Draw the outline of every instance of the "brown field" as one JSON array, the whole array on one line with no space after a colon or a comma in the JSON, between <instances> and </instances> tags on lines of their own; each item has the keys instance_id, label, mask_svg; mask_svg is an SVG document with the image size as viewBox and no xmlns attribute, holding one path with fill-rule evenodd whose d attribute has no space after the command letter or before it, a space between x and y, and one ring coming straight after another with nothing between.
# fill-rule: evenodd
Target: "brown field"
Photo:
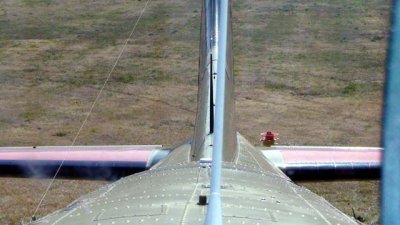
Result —
<instances>
[{"instance_id":1,"label":"brown field","mask_svg":"<svg viewBox=\"0 0 400 225\"><path fill-rule=\"evenodd\" d=\"M254 144L258 146L258 134L267 129L280 133L280 145L326 145L379 146L381 104L390 0L297 1L293 0L278 1L234 0L233 21L236 88L236 113L238 130ZM146 1L106 0L3 0L0 6L0 146L70 145ZM170 147L190 138L193 131L196 107L200 1L154 0L150 4L138 26L107 86L75 145L160 144ZM336 181L299 183L318 193L347 214L352 215L352 209L369 224L377 224L379 219L379 181ZM18 224L28 221L50 180L2 177L0 181L0 224ZM78 197L106 183L106 181L60 180L55 181L37 216L42 216L66 205Z\"/></svg>"}]
</instances>

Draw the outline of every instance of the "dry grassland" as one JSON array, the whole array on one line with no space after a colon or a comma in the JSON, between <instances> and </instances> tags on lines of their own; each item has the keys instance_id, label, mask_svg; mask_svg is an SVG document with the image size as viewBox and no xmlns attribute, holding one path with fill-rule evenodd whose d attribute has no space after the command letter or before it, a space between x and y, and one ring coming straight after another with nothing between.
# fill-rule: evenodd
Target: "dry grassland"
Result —
<instances>
[{"instance_id":1,"label":"dry grassland","mask_svg":"<svg viewBox=\"0 0 400 225\"><path fill-rule=\"evenodd\" d=\"M235 0L233 14L236 91L237 130L257 146L259 133L267 129L280 132L280 144L301 145L328 145L379 146L380 116L389 10L390 0L317 1L275 0L268 1L250 0ZM74 137L146 1L108 0L2 0L0 7L0 146L69 145ZM76 145L152 144L175 145L190 137L193 131L196 107L200 1L153 0L138 26L107 86L77 141ZM351 215L352 209L368 223L378 223L379 181L301 183L329 200L332 204ZM0 224L18 224L29 219L49 181L48 179L0 178ZM79 196L104 184L104 181L56 180L39 212L41 216L64 206Z\"/></svg>"}]
</instances>

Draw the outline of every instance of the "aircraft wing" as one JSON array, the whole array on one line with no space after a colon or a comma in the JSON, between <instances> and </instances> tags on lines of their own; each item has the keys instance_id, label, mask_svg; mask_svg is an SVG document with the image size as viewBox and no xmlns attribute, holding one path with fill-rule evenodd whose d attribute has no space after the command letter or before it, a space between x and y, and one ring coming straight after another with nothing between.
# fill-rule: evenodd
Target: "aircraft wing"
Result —
<instances>
[{"instance_id":1,"label":"aircraft wing","mask_svg":"<svg viewBox=\"0 0 400 225\"><path fill-rule=\"evenodd\" d=\"M358 178L379 178L381 162L381 156L383 152L383 148L373 147L364 147L312 146L273 146L266 149L261 150L266 158L285 173L292 179L319 179Z\"/></svg>"},{"instance_id":2,"label":"aircraft wing","mask_svg":"<svg viewBox=\"0 0 400 225\"><path fill-rule=\"evenodd\" d=\"M75 177L115 179L124 176L149 169L159 161L169 154L171 150L163 149L161 145L112 145L108 146L46 146L24 147L0 147L0 175L15 175L45 177L51 177L63 162L60 175L66 177ZM381 164L382 149L371 147L349 147L295 146L273 146L266 149L261 149L266 159L281 170L292 179L307 179L370 178L378 178Z\"/></svg>"},{"instance_id":3,"label":"aircraft wing","mask_svg":"<svg viewBox=\"0 0 400 225\"><path fill-rule=\"evenodd\" d=\"M146 170L155 164L161 159L168 155L169 150L162 150L162 145L116 145L114 146L45 146L23 147L4 147L0 148L0 174L5 175L15 175L45 177L49 176L52 177L62 162L60 173L61 176L70 176L113 179L140 171Z\"/></svg>"}]
</instances>

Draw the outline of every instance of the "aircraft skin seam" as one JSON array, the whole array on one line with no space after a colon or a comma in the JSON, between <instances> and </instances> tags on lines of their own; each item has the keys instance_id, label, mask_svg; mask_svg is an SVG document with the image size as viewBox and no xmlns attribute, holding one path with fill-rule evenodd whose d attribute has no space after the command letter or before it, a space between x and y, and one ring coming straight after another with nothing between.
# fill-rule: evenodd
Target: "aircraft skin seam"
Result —
<instances>
[{"instance_id":1,"label":"aircraft skin seam","mask_svg":"<svg viewBox=\"0 0 400 225\"><path fill-rule=\"evenodd\" d=\"M327 220L327 218L318 210L308 201L301 195L291 186L290 188L292 189L295 194L299 197L318 214L326 223L327 224L332 225L332 223Z\"/></svg>"},{"instance_id":2,"label":"aircraft skin seam","mask_svg":"<svg viewBox=\"0 0 400 225\"><path fill-rule=\"evenodd\" d=\"M262 170L263 170L262 166L260 164L257 159L256 159L251 151L248 151L250 155L255 161L259 167L261 171Z\"/></svg>"},{"instance_id":3,"label":"aircraft skin seam","mask_svg":"<svg viewBox=\"0 0 400 225\"><path fill-rule=\"evenodd\" d=\"M56 224L71 214L76 211L77 208L73 208L72 210L68 212L53 223L51 224L54 225Z\"/></svg>"},{"instance_id":4,"label":"aircraft skin seam","mask_svg":"<svg viewBox=\"0 0 400 225\"><path fill-rule=\"evenodd\" d=\"M182 218L180 224L183 225L185 222L185 220L187 216L188 208L190 204L194 198L195 195L199 186L199 178L201 173L201 169L199 166L198 171L198 173L195 187L194 188L190 198L187 200L184 210Z\"/></svg>"},{"instance_id":5,"label":"aircraft skin seam","mask_svg":"<svg viewBox=\"0 0 400 225\"><path fill-rule=\"evenodd\" d=\"M238 145L238 148L235 159L235 164L238 164L239 159L240 157L239 158L241 151L240 143L238 143L237 147Z\"/></svg>"}]
</instances>

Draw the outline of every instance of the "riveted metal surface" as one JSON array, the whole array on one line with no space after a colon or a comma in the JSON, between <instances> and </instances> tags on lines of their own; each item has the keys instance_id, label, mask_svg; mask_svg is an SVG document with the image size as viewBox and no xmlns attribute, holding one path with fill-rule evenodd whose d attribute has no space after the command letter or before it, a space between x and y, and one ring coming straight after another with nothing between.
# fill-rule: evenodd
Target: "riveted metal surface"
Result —
<instances>
[{"instance_id":1,"label":"riveted metal surface","mask_svg":"<svg viewBox=\"0 0 400 225\"><path fill-rule=\"evenodd\" d=\"M33 224L202 224L206 211L206 206L197 205L199 195L207 195L209 191L209 178L210 168L200 166L196 163L187 163L181 168L165 168L141 173L122 179L114 184L110 185L80 199L68 207L38 221ZM222 192L223 219L225 224L266 224L270 223L285 224L356 224L353 220L334 208L322 198L301 187L294 184L290 181L275 174L249 170L248 168L230 163L225 163L222 171L223 175Z\"/></svg>"},{"instance_id":2,"label":"riveted metal surface","mask_svg":"<svg viewBox=\"0 0 400 225\"><path fill-rule=\"evenodd\" d=\"M276 167L266 159L262 153L254 148L240 133L237 133L237 136L239 147L238 155L235 161L236 164L240 165L245 166L254 170L261 170L259 171L274 173L280 176L287 178L285 174L280 170Z\"/></svg>"},{"instance_id":3,"label":"riveted metal surface","mask_svg":"<svg viewBox=\"0 0 400 225\"><path fill-rule=\"evenodd\" d=\"M296 185L289 180L283 178L275 175L252 171L224 167L223 174L223 183L227 188L222 189L223 214L225 223L228 224L228 220L233 224L240 224L244 221L248 224L267 224L273 222L279 224L358 224L353 220L336 209L323 199L304 188Z\"/></svg>"},{"instance_id":4,"label":"riveted metal surface","mask_svg":"<svg viewBox=\"0 0 400 225\"><path fill-rule=\"evenodd\" d=\"M196 205L200 194L207 195L207 185L209 178L209 168L205 168L196 163L188 163L179 168L165 168L157 170L149 171L130 176L120 180L80 199L73 203L68 207L44 218L33 224L145 224L183 224L197 222L201 221L204 216L205 206Z\"/></svg>"},{"instance_id":5,"label":"riveted metal surface","mask_svg":"<svg viewBox=\"0 0 400 225\"><path fill-rule=\"evenodd\" d=\"M162 160L151 168L152 169L168 168L168 167L180 165L189 161L190 157L190 153L191 145L190 143L186 143L181 145L174 149L170 155Z\"/></svg>"},{"instance_id":6,"label":"riveted metal surface","mask_svg":"<svg viewBox=\"0 0 400 225\"><path fill-rule=\"evenodd\" d=\"M200 195L209 196L210 186L210 165L197 162L189 162L189 151L184 145L177 148L179 154L171 154L154 169L126 177L79 199L67 207L37 221L31 224L164 224L203 224L208 206L198 205ZM290 179L278 172L267 161L263 162L263 155L251 146L247 146L247 141L238 137L241 148L237 162L224 162L222 166L222 181L221 185L222 203L222 218L224 224L337 224L357 224L354 220L333 207L327 201L304 188L296 185ZM168 159L170 157L177 157L174 159Z\"/></svg>"}]
</instances>

